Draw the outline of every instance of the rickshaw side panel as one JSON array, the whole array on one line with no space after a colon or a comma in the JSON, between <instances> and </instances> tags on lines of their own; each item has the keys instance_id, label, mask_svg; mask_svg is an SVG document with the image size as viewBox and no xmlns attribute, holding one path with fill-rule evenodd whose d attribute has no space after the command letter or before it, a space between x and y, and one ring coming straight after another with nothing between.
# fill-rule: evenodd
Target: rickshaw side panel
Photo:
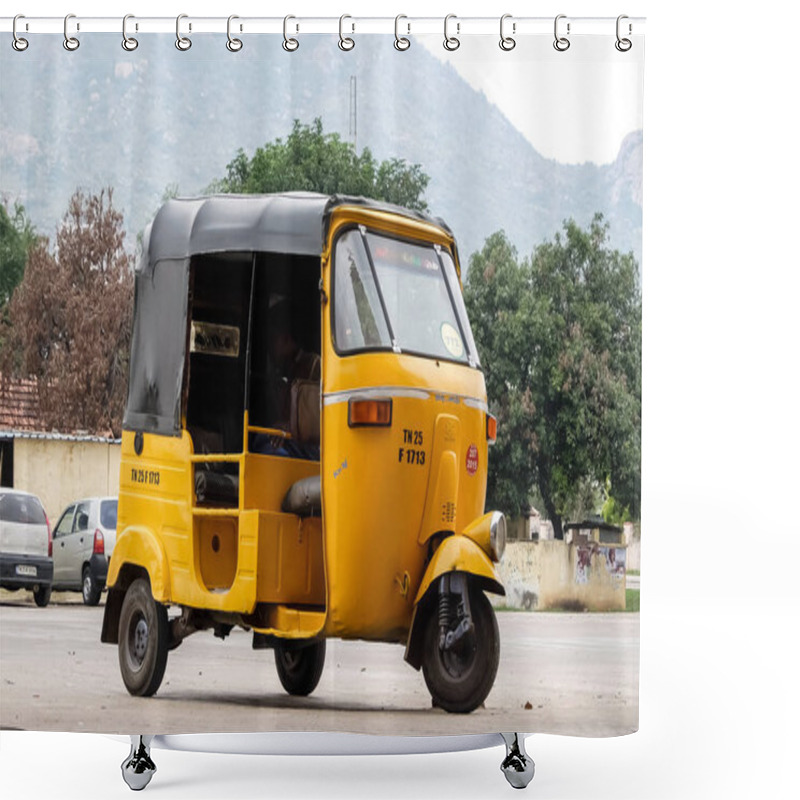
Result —
<instances>
[{"instance_id":1,"label":"rickshaw side panel","mask_svg":"<svg viewBox=\"0 0 800 800\"><path fill-rule=\"evenodd\" d=\"M185 431L178 437L144 434L140 454L136 453L133 431L123 431L118 521L120 531L130 527L147 529L160 546L170 578L163 592L153 587L153 595L158 602L236 613L252 613L256 603L256 569L258 550L258 511L240 511L236 508L212 508L193 513L194 496L192 455L194 451L191 436ZM124 551L115 547L108 580L122 562Z\"/></svg>"},{"instance_id":2,"label":"rickshaw side panel","mask_svg":"<svg viewBox=\"0 0 800 800\"><path fill-rule=\"evenodd\" d=\"M245 457L244 508L280 509L284 498L292 485L299 480L319 474L320 468L319 462L308 460L286 458L278 456L250 453Z\"/></svg>"},{"instance_id":3,"label":"rickshaw side panel","mask_svg":"<svg viewBox=\"0 0 800 800\"><path fill-rule=\"evenodd\" d=\"M325 607L325 579L323 559L322 523L320 518L300 518L291 514L260 512L259 517L257 575L257 599L259 603L286 604Z\"/></svg>"}]
</instances>

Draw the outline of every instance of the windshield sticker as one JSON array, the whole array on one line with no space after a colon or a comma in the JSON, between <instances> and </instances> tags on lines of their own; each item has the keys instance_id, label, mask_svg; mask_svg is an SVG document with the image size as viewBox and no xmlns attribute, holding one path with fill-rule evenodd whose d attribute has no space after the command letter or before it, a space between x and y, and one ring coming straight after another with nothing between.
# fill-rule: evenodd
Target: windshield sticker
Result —
<instances>
[{"instance_id":1,"label":"windshield sticker","mask_svg":"<svg viewBox=\"0 0 800 800\"><path fill-rule=\"evenodd\" d=\"M441 327L441 338L446 348L450 354L457 358L463 357L464 351L463 343L457 330L449 323L443 323Z\"/></svg>"},{"instance_id":2,"label":"windshield sticker","mask_svg":"<svg viewBox=\"0 0 800 800\"><path fill-rule=\"evenodd\" d=\"M420 267L433 272L438 272L439 268L438 259L434 252L429 253L421 248L400 245L395 247L384 244L372 244L372 251L375 259L392 266Z\"/></svg>"}]
</instances>

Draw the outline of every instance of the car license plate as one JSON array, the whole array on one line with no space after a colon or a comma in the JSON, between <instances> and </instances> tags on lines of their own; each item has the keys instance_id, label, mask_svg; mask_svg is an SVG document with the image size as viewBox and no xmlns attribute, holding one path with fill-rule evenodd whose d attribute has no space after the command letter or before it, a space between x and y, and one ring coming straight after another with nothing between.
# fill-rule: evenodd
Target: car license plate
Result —
<instances>
[{"instance_id":1,"label":"car license plate","mask_svg":"<svg viewBox=\"0 0 800 800\"><path fill-rule=\"evenodd\" d=\"M28 565L16 565L16 574L22 576L30 576L34 577L37 576L37 570L36 566Z\"/></svg>"}]
</instances>

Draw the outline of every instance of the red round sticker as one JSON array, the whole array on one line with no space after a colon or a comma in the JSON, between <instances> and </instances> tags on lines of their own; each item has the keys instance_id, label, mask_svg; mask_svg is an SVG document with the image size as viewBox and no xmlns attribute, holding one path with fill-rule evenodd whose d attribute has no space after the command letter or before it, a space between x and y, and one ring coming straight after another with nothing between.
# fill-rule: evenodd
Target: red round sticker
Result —
<instances>
[{"instance_id":1,"label":"red round sticker","mask_svg":"<svg viewBox=\"0 0 800 800\"><path fill-rule=\"evenodd\" d=\"M478 449L475 444L471 444L467 451L466 462L466 467L467 471L470 475L474 475L477 471L479 458Z\"/></svg>"}]
</instances>

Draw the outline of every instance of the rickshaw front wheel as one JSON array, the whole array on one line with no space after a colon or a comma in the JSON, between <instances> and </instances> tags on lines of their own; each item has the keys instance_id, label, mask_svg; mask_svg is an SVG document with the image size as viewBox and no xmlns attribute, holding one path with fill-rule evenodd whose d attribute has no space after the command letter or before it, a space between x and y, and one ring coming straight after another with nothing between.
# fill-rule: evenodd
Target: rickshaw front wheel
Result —
<instances>
[{"instance_id":1,"label":"rickshaw front wheel","mask_svg":"<svg viewBox=\"0 0 800 800\"><path fill-rule=\"evenodd\" d=\"M492 689L498 668L500 648L498 624L494 611L486 595L481 591L470 587L469 598L473 629L463 640L449 650L439 649L439 620L435 608L427 617L425 630L422 669L426 684L436 706L453 713L469 713L482 704Z\"/></svg>"},{"instance_id":2,"label":"rickshaw front wheel","mask_svg":"<svg viewBox=\"0 0 800 800\"><path fill-rule=\"evenodd\" d=\"M132 696L152 696L158 689L165 673L169 641L167 608L153 599L148 580L140 578L132 583L126 592L120 613L118 645L119 663L124 684Z\"/></svg>"},{"instance_id":3,"label":"rickshaw front wheel","mask_svg":"<svg viewBox=\"0 0 800 800\"><path fill-rule=\"evenodd\" d=\"M324 639L306 644L285 643L278 642L275 646L275 661L278 674L281 684L288 693L295 696L306 696L312 693L318 684L324 667L326 647Z\"/></svg>"}]
</instances>

